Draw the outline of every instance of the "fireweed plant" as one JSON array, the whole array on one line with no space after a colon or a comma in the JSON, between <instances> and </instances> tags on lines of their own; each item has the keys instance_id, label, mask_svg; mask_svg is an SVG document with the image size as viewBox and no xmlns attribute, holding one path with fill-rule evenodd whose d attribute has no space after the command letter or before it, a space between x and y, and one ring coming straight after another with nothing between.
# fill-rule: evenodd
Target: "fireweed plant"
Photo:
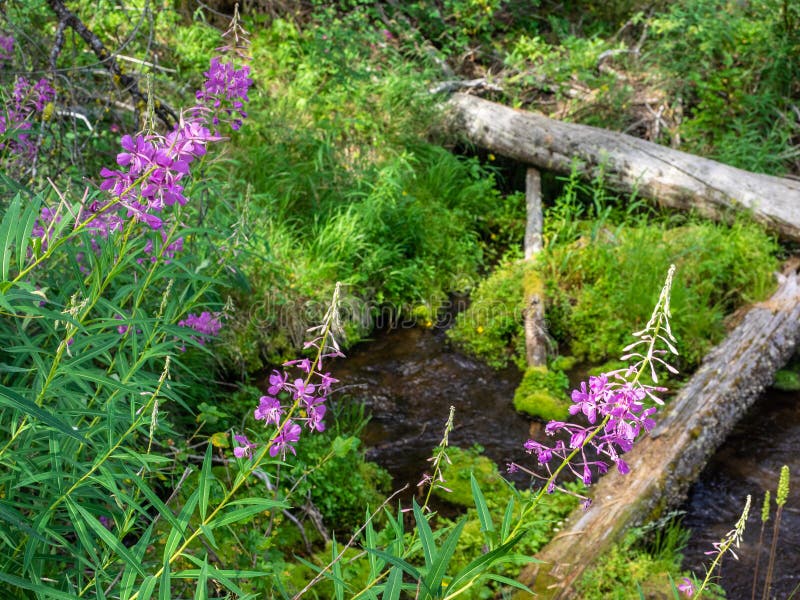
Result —
<instances>
[{"instance_id":1,"label":"fireweed plant","mask_svg":"<svg viewBox=\"0 0 800 600\"><path fill-rule=\"evenodd\" d=\"M208 562L208 552L189 546L200 537L213 549L213 530L281 504L268 499L232 500L248 470L227 489L212 473L211 444L194 483L186 483L193 466L179 468L170 457L170 410L184 410L180 375L190 374L193 349L202 352L221 329L223 316L213 305L213 286L234 257L198 246L195 239L208 232L188 227L197 210L190 201L208 165L216 159L209 150L242 123L250 80L248 66L240 64L246 39L235 21L219 57L212 61L194 105L184 110L176 127L163 134L152 129L123 137L115 168L102 170L100 188L77 199L55 188L50 194L31 192L15 183L15 194L2 200L4 214L0 223L0 557L0 588L16 597L68 598L89 597L147 598L157 591L161 598L182 597L188 583L196 582L196 598L206 597L209 583L246 598L236 579L248 576ZM3 97L3 167L29 156L28 124L45 113L54 93L47 83L31 84L19 76L9 97ZM196 486L175 513L170 505L183 486ZM13 60L13 43L3 38L1 60ZM215 485L223 490L221 502L211 504L210 492Z\"/></svg>"},{"instance_id":2,"label":"fireweed plant","mask_svg":"<svg viewBox=\"0 0 800 600\"><path fill-rule=\"evenodd\" d=\"M561 471L567 471L588 486L592 481L595 473L605 473L613 465L623 476L631 470L621 455L631 450L636 440L655 426L656 406L646 406L646 402L664 405L657 395L667 390L658 386L658 369L664 368L671 373L678 372L661 357L670 354L677 355L674 338L670 330L670 294L675 268L673 264L670 269L653 312L644 329L633 334L636 340L625 348L621 361L634 361L628 368L591 377L572 393L571 415L583 417L588 425L551 420L544 429L549 436L560 434L564 437L551 446L529 439L524 445L525 450L536 457L538 466L545 471L546 475L515 463L509 464L509 472L522 471L544 481L542 492L551 493L556 489L567 491L556 482ZM582 496L584 508L589 508L591 499ZM642 382L642 376L649 376L653 384Z\"/></svg>"}]
</instances>

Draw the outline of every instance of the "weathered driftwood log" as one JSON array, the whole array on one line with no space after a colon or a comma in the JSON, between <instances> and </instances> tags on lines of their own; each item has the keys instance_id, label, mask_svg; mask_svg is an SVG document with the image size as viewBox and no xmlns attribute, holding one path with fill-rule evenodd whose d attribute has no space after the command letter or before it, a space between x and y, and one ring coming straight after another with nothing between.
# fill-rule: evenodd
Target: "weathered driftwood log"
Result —
<instances>
[{"instance_id":1,"label":"weathered driftwood log","mask_svg":"<svg viewBox=\"0 0 800 600\"><path fill-rule=\"evenodd\" d=\"M622 191L636 191L641 196L666 207L697 210L701 215L718 220L729 219L733 210L749 210L757 220L787 239L800 241L800 181L753 173L626 135L588 126L561 122L528 112L521 111L465 94L455 94L449 102L450 116L449 131L478 146L542 169L569 174L577 159L577 167L585 176L593 177L602 167L607 185Z\"/></svg>"},{"instance_id":2,"label":"weathered driftwood log","mask_svg":"<svg viewBox=\"0 0 800 600\"><path fill-rule=\"evenodd\" d=\"M544 320L544 300L542 287L538 279L534 282L529 275L524 286L525 300L524 325L526 348L526 358L528 367L546 365L548 340ZM526 210L527 216L524 243L524 259L532 263L543 246L543 216L541 192L541 178L537 169L529 168L526 175Z\"/></svg>"},{"instance_id":3,"label":"weathered driftwood log","mask_svg":"<svg viewBox=\"0 0 800 600\"><path fill-rule=\"evenodd\" d=\"M629 528L679 505L685 499L689 488L709 459L762 390L773 381L775 372L787 362L800 339L800 277L793 273L781 277L779 288L769 300L754 305L725 340L710 352L697 372L669 405L665 416L649 436L641 440L625 458L631 468L629 475L621 475L615 470L602 478L592 491L593 504L587 512L577 511L571 515L566 528L536 557L542 561L523 570L520 580L534 589L543 598L568 598L573 596L573 585L583 572Z\"/></svg>"}]
</instances>

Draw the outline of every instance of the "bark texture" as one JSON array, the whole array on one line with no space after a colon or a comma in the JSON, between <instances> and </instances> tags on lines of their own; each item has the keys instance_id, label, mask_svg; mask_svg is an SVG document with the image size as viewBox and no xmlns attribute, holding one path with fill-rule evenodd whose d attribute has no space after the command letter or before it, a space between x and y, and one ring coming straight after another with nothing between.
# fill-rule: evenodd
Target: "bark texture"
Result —
<instances>
[{"instance_id":1,"label":"bark texture","mask_svg":"<svg viewBox=\"0 0 800 600\"><path fill-rule=\"evenodd\" d=\"M679 209L694 209L704 216L718 220L728 220L734 211L747 210L761 223L785 238L800 242L800 181L753 173L626 135L588 126L566 123L508 107L465 94L455 94L449 102L449 131L478 146L542 169L569 174L575 162L584 175L592 177L602 169L608 185L622 191L636 191L641 196L664 206Z\"/></svg>"},{"instance_id":2,"label":"bark texture","mask_svg":"<svg viewBox=\"0 0 800 600\"><path fill-rule=\"evenodd\" d=\"M585 513L579 509L571 515L565 529L536 556L543 562L526 568L519 579L543 598L570 598L574 596L574 584L585 570L629 528L679 505L685 499L689 488L709 459L764 388L772 382L776 371L789 360L800 338L800 276L792 273L780 277L779 288L769 300L754 305L727 338L706 356L700 368L669 406L664 417L648 437L641 439L626 458L632 472L624 476L613 470L593 488L593 506Z\"/></svg>"},{"instance_id":3,"label":"bark texture","mask_svg":"<svg viewBox=\"0 0 800 600\"><path fill-rule=\"evenodd\" d=\"M531 277L527 277L524 291L525 296L524 326L526 345L526 358L528 366L542 366L546 364L548 342L544 319L544 300L542 287L538 280L530 281ZM527 218L524 242L524 259L532 263L537 255L542 249L543 216L541 190L541 179L539 171L534 168L528 168L526 176L526 206Z\"/></svg>"}]
</instances>

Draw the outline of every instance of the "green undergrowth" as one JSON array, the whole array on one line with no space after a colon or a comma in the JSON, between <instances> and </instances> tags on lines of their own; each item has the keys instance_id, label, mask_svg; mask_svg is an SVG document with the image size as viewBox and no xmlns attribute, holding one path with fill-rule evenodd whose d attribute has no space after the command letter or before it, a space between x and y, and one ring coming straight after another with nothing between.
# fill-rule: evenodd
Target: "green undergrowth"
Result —
<instances>
[{"instance_id":1,"label":"green undergrowth","mask_svg":"<svg viewBox=\"0 0 800 600\"><path fill-rule=\"evenodd\" d=\"M765 298L773 288L779 248L776 241L759 226L742 218L727 226L688 216L660 216L634 210L640 203L627 204L598 188L600 181L589 187L572 178L545 214L545 247L533 266L522 263L518 254L510 253L475 290L470 308L459 315L449 337L463 348L498 368L512 361L524 366L524 342L523 323L525 272L532 269L545 288L547 330L557 350L582 362L598 364L617 358L621 349L630 342L630 334L646 324L669 264L678 266L672 296L672 330L679 342L680 355L675 366L686 372L696 367L709 348L725 336L725 317L744 305Z\"/></svg>"},{"instance_id":2,"label":"green undergrowth","mask_svg":"<svg viewBox=\"0 0 800 600\"><path fill-rule=\"evenodd\" d=\"M520 384L516 389L513 401L514 408L518 411L547 422L552 420L566 421L569 415L568 410L571 403L566 393L569 384L569 380L563 371L545 366L533 366L527 368Z\"/></svg>"},{"instance_id":3,"label":"green undergrowth","mask_svg":"<svg viewBox=\"0 0 800 600\"><path fill-rule=\"evenodd\" d=\"M610 551L604 554L593 568L585 572L576 587L579 597L588 600L602 599L623 600L638 600L642 598L676 598L681 596L676 587L690 573L681 569L683 553L691 532L681 526L679 521L672 520L665 522L661 521L644 527L629 530L624 539L613 546ZM725 598L724 590L712 583L703 594L709 598L716 599Z\"/></svg>"},{"instance_id":4,"label":"green undergrowth","mask_svg":"<svg viewBox=\"0 0 800 600\"><path fill-rule=\"evenodd\" d=\"M784 367L776 372L772 387L782 391L800 391L800 355L795 354Z\"/></svg>"},{"instance_id":5,"label":"green undergrowth","mask_svg":"<svg viewBox=\"0 0 800 600\"><path fill-rule=\"evenodd\" d=\"M475 159L458 157L429 140L429 130L439 119L434 100L423 87L424 75L406 61L378 30L342 17L302 28L287 20L276 19L258 31L252 41L257 87L251 94L248 124L236 138L237 149L231 155L231 174L235 189L230 198L218 200L217 214L235 218L232 229L248 243L230 294L235 307L227 324L223 361L247 372L295 354L307 327L319 321L336 281L346 286L343 320L351 342L368 333L380 318L414 317L414 307L428 306L427 315L433 315L451 292L468 290L477 280L493 230L501 232L504 208L492 173Z\"/></svg>"},{"instance_id":6,"label":"green undergrowth","mask_svg":"<svg viewBox=\"0 0 800 600\"><path fill-rule=\"evenodd\" d=\"M472 474L478 480L491 515L501 515L511 497L515 497L518 503L525 503L535 493L529 490L519 491L501 477L496 464L482 454L483 448L478 445L468 449L453 447L448 448L447 455L450 461L443 469L444 485L452 491L448 492L434 487L434 494L441 500L465 508L467 521L462 534L459 549L453 560L454 570L461 568L473 557L484 551L485 537L481 530L481 524L473 502L470 480ZM544 546L563 525L565 517L578 505L578 499L566 493L544 495L527 525L529 530L516 549L517 554L527 557L532 556ZM492 598L499 592L496 586L487 586L483 589L471 591L464 597L477 599ZM514 579L528 560L517 560L505 565L500 574ZM439 519L440 526L452 525L454 521L447 519ZM577 484L569 483L567 489L578 488Z\"/></svg>"}]
</instances>

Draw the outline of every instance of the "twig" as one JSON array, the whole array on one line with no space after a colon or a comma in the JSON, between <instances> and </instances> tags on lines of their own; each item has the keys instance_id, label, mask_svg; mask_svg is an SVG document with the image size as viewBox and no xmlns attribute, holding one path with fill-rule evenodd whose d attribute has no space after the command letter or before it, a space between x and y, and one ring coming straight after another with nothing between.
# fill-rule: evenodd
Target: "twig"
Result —
<instances>
[{"instance_id":1,"label":"twig","mask_svg":"<svg viewBox=\"0 0 800 600\"><path fill-rule=\"evenodd\" d=\"M91 48L101 63L112 73L114 80L119 82L119 87L129 93L138 112L148 106L148 97L138 88L138 80L122 70L114 55L110 53L97 35L93 32L73 13L64 5L63 0L47 0L48 4L58 17L60 24L64 23L74 30ZM167 127L171 127L178 119L176 114L170 107L160 102L154 103L154 112Z\"/></svg>"}]
</instances>

